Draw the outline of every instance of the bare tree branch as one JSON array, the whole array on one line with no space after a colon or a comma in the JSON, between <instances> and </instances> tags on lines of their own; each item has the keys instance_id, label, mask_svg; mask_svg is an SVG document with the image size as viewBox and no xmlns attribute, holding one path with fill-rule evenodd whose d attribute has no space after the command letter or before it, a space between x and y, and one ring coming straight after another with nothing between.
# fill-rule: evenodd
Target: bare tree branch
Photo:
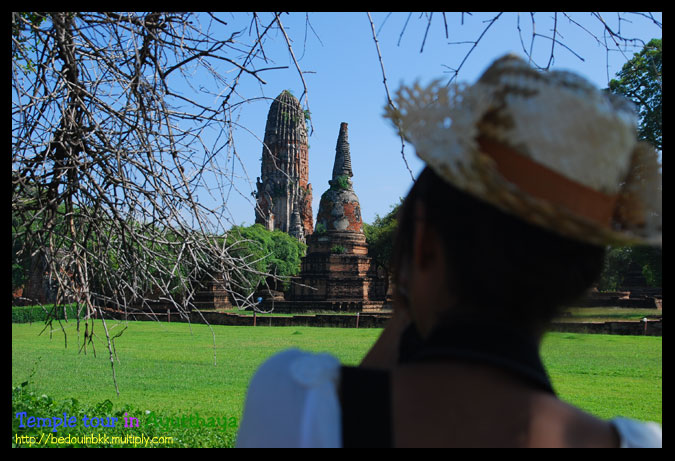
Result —
<instances>
[{"instance_id":1,"label":"bare tree branch","mask_svg":"<svg viewBox=\"0 0 675 461\"><path fill-rule=\"evenodd\" d=\"M289 51L302 82L303 86L303 93L299 99L301 102L304 96L308 112L309 111L308 90L304 77L303 73L295 57L290 40L282 24L278 14L277 13L276 20L277 22L286 42ZM310 136L313 132L313 125L310 117Z\"/></svg>"},{"instance_id":2,"label":"bare tree branch","mask_svg":"<svg viewBox=\"0 0 675 461\"><path fill-rule=\"evenodd\" d=\"M236 191L247 198L250 194L235 187L233 161L241 166L231 132L237 128L235 111L251 100L236 91L241 78L247 77L264 86L260 73L282 67L274 66L255 67L255 60L267 61L262 45L270 29L278 22L278 14L264 27L259 16L253 13L254 36L245 42L240 31L222 33L227 22L213 14L169 13L53 13L41 15L39 26L18 13L13 16L12 117L12 205L13 234L18 256L43 263L47 279L56 289L56 304L51 311L52 317L67 303L76 302L78 328L84 322L84 338L78 346L84 353L93 342L94 319L102 320L116 391L120 393L114 366L119 360L107 321L112 310L125 313L146 312L156 317L156 305L161 302L187 320L195 306L195 295L207 281L221 281L234 295L239 306L255 308L247 277L264 275L250 258L234 256L225 242L229 193ZM197 198L204 189L220 197L220 205L208 206ZM200 73L199 87L191 78ZM282 27L291 54L291 42Z\"/></svg>"},{"instance_id":3,"label":"bare tree branch","mask_svg":"<svg viewBox=\"0 0 675 461\"><path fill-rule=\"evenodd\" d=\"M461 69L468 58L477 46L483 37L495 22L500 18L503 13L499 13L489 21L484 21L489 23L485 28L477 39L473 42L473 45L469 51L467 52L457 68L451 68L447 66L453 73L453 75L449 80L448 84L452 83L457 77Z\"/></svg>"},{"instance_id":4,"label":"bare tree branch","mask_svg":"<svg viewBox=\"0 0 675 461\"><path fill-rule=\"evenodd\" d=\"M425 42L426 42L428 32L431 25L431 23L433 16L433 12L431 12L429 16L425 33L421 47L420 52L421 54L423 51Z\"/></svg>"},{"instance_id":5,"label":"bare tree branch","mask_svg":"<svg viewBox=\"0 0 675 461\"><path fill-rule=\"evenodd\" d=\"M367 13L368 19L370 23L374 42L375 44L381 68L383 80L383 85L384 83L387 99L387 103L392 109L396 109L396 108L390 96L384 66L374 25L370 13ZM415 179L413 174L408 164L407 160L405 156L405 142L402 134L400 134L401 144L401 155L407 169L414 183Z\"/></svg>"}]
</instances>

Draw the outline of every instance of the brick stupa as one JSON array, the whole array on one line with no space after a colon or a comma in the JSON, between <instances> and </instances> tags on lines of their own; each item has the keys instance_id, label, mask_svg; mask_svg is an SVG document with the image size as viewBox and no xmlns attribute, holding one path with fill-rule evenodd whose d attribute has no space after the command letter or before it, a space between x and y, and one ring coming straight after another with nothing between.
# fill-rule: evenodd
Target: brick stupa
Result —
<instances>
[{"instance_id":1,"label":"brick stupa","mask_svg":"<svg viewBox=\"0 0 675 461\"><path fill-rule=\"evenodd\" d=\"M342 123L340 127L332 176L329 182L330 188L321 196L315 231L307 240L308 247L307 254L302 260L301 273L285 297L294 303L297 309L307 308L337 310L364 310L370 304L384 299L384 280L379 277L368 253L366 239L364 234L359 201L353 189L351 159L348 137L348 123Z\"/></svg>"}]
</instances>

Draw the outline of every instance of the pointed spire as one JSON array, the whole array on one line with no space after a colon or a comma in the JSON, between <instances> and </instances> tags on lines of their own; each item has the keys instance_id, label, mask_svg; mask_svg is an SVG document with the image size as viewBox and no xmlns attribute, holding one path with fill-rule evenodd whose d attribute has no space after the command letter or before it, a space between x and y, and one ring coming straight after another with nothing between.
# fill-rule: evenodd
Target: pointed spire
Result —
<instances>
[{"instance_id":1,"label":"pointed spire","mask_svg":"<svg viewBox=\"0 0 675 461\"><path fill-rule=\"evenodd\" d=\"M341 122L340 129L336 147L336 154L332 177L333 180L341 176L346 176L350 178L353 176L351 164L351 159L348 138L348 124L344 122Z\"/></svg>"}]
</instances>

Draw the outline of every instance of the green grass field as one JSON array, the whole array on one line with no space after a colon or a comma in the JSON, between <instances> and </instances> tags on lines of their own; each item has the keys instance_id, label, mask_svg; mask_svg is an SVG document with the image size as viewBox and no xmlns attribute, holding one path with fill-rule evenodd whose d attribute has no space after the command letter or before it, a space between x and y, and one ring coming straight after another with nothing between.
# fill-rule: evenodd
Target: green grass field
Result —
<instances>
[{"instance_id":1,"label":"green grass field","mask_svg":"<svg viewBox=\"0 0 675 461\"><path fill-rule=\"evenodd\" d=\"M115 343L120 362L115 365L121 396L116 396L111 377L111 364L101 325L96 323L95 358L89 346L87 355L78 352L77 335L74 323L67 324L68 348L64 348L63 332L55 330L50 340L48 330L38 337L42 324L12 324L12 387L29 380L28 388L57 400L74 398L83 404L93 405L108 399L118 408L127 404L143 411L149 410L160 416L198 414L203 417L240 417L249 380L258 366L275 352L291 347L334 353L344 364L357 364L380 333L380 329L343 329L296 327L242 327L214 326L216 366L214 366L214 338L208 326L177 323L129 322L129 327ZM662 338L551 333L546 336L542 349L542 355L556 390L562 399L605 419L619 415L662 423ZM112 330L113 335L123 327L118 326ZM226 444L233 441L234 429Z\"/></svg>"}]
</instances>

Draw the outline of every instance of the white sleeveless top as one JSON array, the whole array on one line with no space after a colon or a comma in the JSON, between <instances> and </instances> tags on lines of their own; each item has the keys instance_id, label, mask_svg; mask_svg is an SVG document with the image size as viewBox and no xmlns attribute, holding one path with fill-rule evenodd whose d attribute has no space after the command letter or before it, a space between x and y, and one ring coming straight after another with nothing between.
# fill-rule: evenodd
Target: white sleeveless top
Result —
<instances>
[{"instance_id":1,"label":"white sleeveless top","mask_svg":"<svg viewBox=\"0 0 675 461\"><path fill-rule=\"evenodd\" d=\"M341 363L330 354L316 354L295 349L290 349L275 355L262 364L251 380L236 443L237 448L259 447L338 448L342 446L341 407L336 389L340 378ZM615 418L610 420L620 436L621 448L662 448L662 427L655 422L645 422L624 418Z\"/></svg>"}]
</instances>

